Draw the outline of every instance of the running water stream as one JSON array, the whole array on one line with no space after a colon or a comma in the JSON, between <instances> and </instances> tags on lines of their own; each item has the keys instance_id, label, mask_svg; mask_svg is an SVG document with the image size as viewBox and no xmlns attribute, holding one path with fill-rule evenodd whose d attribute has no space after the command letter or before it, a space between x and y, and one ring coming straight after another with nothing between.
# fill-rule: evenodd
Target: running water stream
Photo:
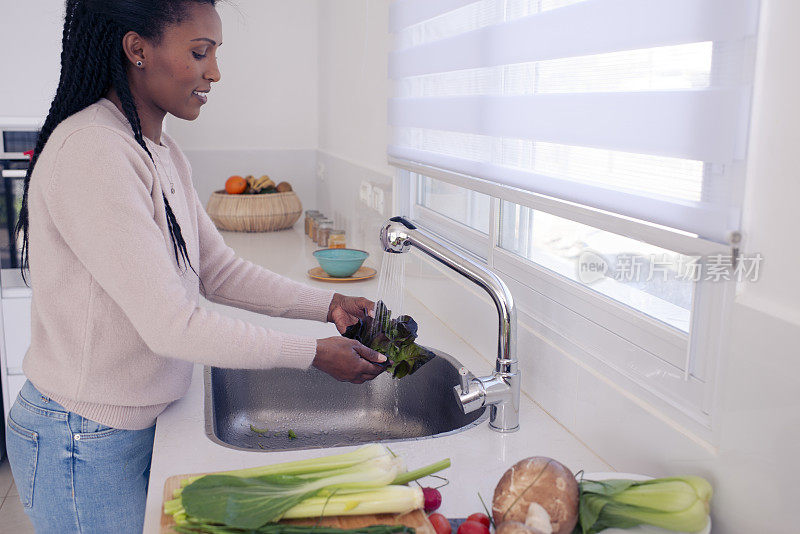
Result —
<instances>
[{"instance_id":1,"label":"running water stream","mask_svg":"<svg viewBox=\"0 0 800 534\"><path fill-rule=\"evenodd\" d=\"M382 300L387 308L391 311L391 318L396 318L402 314L404 292L405 272L405 263L407 254L397 253L383 252L383 256L381 266L376 297L375 302Z\"/></svg>"},{"instance_id":2,"label":"running water stream","mask_svg":"<svg viewBox=\"0 0 800 534\"><path fill-rule=\"evenodd\" d=\"M382 300L391 313L391 318L396 318L402 315L405 275L405 263L407 254L385 252L384 250L375 302ZM394 415L399 415L399 398L398 381L393 379L389 381L389 388L387 392L394 401L393 411Z\"/></svg>"}]
</instances>

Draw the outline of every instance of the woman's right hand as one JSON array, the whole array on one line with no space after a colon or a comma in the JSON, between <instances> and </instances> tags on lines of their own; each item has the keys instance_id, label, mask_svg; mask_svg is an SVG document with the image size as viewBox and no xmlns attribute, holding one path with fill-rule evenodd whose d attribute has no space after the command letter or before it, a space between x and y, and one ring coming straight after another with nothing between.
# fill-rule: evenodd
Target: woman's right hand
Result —
<instances>
[{"instance_id":1,"label":"woman's right hand","mask_svg":"<svg viewBox=\"0 0 800 534\"><path fill-rule=\"evenodd\" d=\"M384 370L384 366L375 365L369 362L384 363L387 357L363 345L355 340L343 337L336 336L328 338L318 339L316 353L312 365L328 374L339 381L348 382L359 384L372 379L379 375Z\"/></svg>"}]
</instances>

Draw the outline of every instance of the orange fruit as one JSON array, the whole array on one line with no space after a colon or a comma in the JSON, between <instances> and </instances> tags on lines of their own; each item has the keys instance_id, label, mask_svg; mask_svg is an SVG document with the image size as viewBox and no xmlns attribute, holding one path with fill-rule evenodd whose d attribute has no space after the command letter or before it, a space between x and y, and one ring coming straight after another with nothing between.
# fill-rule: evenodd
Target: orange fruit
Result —
<instances>
[{"instance_id":1,"label":"orange fruit","mask_svg":"<svg viewBox=\"0 0 800 534\"><path fill-rule=\"evenodd\" d=\"M228 194L242 194L246 189L248 184L246 180L242 176L234 175L227 179L225 186L225 189Z\"/></svg>"}]
</instances>

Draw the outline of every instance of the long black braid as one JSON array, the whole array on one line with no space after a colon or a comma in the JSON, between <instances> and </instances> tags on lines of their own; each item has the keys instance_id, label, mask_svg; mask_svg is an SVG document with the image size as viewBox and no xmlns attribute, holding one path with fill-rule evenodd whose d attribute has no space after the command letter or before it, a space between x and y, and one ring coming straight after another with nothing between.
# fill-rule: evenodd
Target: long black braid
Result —
<instances>
[{"instance_id":1,"label":"long black braid","mask_svg":"<svg viewBox=\"0 0 800 534\"><path fill-rule=\"evenodd\" d=\"M129 122L136 140L153 161L152 155L144 142L139 116L131 93L126 70L127 58L122 47L122 38L130 30L159 44L167 25L179 23L186 17L188 3L194 2L215 5L217 0L66 0L65 19L62 39L61 70L58 87L37 141L24 181L24 191L20 216L15 229L15 239L23 232L22 261L21 272L26 285L25 270L29 268L28 197L30 177L42 150L53 131L61 121L94 103L114 88L122 104L123 111ZM183 259L185 272L186 263L197 274L190 260L180 226L166 197L162 192L168 226L172 239L176 262L180 265L179 251Z\"/></svg>"}]
</instances>

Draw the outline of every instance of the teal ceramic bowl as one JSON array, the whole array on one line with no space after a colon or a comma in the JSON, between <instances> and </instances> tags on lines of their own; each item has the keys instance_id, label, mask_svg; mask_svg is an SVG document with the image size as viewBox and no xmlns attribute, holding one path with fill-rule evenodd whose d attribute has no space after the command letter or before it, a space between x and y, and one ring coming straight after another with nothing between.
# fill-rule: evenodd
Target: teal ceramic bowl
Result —
<instances>
[{"instance_id":1,"label":"teal ceramic bowl","mask_svg":"<svg viewBox=\"0 0 800 534\"><path fill-rule=\"evenodd\" d=\"M355 249L338 248L336 249L324 249L318 250L313 253L322 269L331 277L344 278L351 276L358 270L369 255L367 252Z\"/></svg>"}]
</instances>

